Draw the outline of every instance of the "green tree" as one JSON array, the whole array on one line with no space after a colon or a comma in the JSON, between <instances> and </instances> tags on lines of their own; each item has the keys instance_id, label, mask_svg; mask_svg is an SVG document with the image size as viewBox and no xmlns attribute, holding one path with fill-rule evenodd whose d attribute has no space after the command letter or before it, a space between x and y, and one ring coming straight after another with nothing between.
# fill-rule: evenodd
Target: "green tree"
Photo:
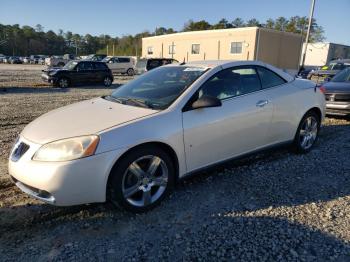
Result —
<instances>
[{"instance_id":1,"label":"green tree","mask_svg":"<svg viewBox=\"0 0 350 262\"><path fill-rule=\"evenodd\" d=\"M234 28L243 27L245 27L246 26L244 20L241 18L236 18L231 22L233 23L231 23Z\"/></svg>"}]
</instances>

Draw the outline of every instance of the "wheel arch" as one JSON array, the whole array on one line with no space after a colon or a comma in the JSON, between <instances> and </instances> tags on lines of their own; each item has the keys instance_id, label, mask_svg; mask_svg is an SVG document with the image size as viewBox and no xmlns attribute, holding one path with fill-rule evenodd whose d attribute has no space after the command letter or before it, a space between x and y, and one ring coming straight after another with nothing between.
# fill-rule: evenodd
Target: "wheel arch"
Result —
<instances>
[{"instance_id":1,"label":"wheel arch","mask_svg":"<svg viewBox=\"0 0 350 262\"><path fill-rule=\"evenodd\" d=\"M167 153L170 157L174 165L175 171L175 177L176 181L178 180L179 176L179 161L176 152L170 145L163 142L155 141L151 141L153 142L148 142L142 143L132 147L127 150L118 158L117 158L109 172L106 185L106 195L108 192L108 186L110 182L111 175L114 169L122 159L132 152L141 148L146 147L152 146L157 147L161 149Z\"/></svg>"},{"instance_id":2,"label":"wheel arch","mask_svg":"<svg viewBox=\"0 0 350 262\"><path fill-rule=\"evenodd\" d=\"M322 119L322 112L320 108L316 106L313 107L309 109L301 115L297 126L295 128L294 135L294 139L296 135L300 124L305 115L309 113L310 112L314 112L318 117L321 125Z\"/></svg>"},{"instance_id":3,"label":"wheel arch","mask_svg":"<svg viewBox=\"0 0 350 262\"><path fill-rule=\"evenodd\" d=\"M311 112L317 113L316 114L318 117L321 124L322 121L322 112L320 108L315 106L315 107L310 108L307 112L305 112L301 119L308 113Z\"/></svg>"}]
</instances>

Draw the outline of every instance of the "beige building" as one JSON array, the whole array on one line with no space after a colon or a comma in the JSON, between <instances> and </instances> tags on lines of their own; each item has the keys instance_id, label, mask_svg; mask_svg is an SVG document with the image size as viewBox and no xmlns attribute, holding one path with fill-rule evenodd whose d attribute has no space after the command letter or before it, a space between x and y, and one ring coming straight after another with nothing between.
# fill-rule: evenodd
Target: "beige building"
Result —
<instances>
[{"instance_id":1,"label":"beige building","mask_svg":"<svg viewBox=\"0 0 350 262\"><path fill-rule=\"evenodd\" d=\"M181 62L185 61L212 60L260 60L271 64L283 69L297 70L298 68L302 43L301 35L254 27L227 29L186 32L142 38L142 56L152 58L173 58Z\"/></svg>"},{"instance_id":2,"label":"beige building","mask_svg":"<svg viewBox=\"0 0 350 262\"><path fill-rule=\"evenodd\" d=\"M343 59L350 58L350 46L326 42L319 42L315 43L309 43L307 47L305 59L305 66L322 66L327 64L332 60L338 59L339 58Z\"/></svg>"}]
</instances>

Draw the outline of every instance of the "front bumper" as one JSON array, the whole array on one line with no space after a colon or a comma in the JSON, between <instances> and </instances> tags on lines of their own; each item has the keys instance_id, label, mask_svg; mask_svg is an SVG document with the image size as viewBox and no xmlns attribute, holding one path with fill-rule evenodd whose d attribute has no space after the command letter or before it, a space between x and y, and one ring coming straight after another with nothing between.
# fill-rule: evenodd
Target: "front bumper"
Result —
<instances>
[{"instance_id":1,"label":"front bumper","mask_svg":"<svg viewBox=\"0 0 350 262\"><path fill-rule=\"evenodd\" d=\"M41 76L42 80L45 82L51 83L52 84L56 84L57 80L57 78L52 76L50 76L47 74L43 73Z\"/></svg>"},{"instance_id":2,"label":"front bumper","mask_svg":"<svg viewBox=\"0 0 350 262\"><path fill-rule=\"evenodd\" d=\"M44 202L60 206L67 206L91 203L96 202L104 202L106 199L106 190L109 173L114 164L116 159L122 154L122 150L115 150L76 160L60 162L47 162L33 161L32 157L41 145L36 144L21 137L21 140L30 146L27 152L17 161L9 160L9 173L18 187L24 192Z\"/></svg>"},{"instance_id":3,"label":"front bumper","mask_svg":"<svg viewBox=\"0 0 350 262\"><path fill-rule=\"evenodd\" d=\"M346 115L350 114L350 102L327 102L326 105L326 114L341 115Z\"/></svg>"}]
</instances>

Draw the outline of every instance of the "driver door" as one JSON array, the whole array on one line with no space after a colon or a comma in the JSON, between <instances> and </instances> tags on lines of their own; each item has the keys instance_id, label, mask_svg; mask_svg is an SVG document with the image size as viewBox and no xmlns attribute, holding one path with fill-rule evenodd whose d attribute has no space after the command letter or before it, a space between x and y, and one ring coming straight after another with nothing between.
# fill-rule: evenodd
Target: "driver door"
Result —
<instances>
[{"instance_id":1,"label":"driver door","mask_svg":"<svg viewBox=\"0 0 350 262\"><path fill-rule=\"evenodd\" d=\"M262 90L259 78L254 67L245 66L241 67L234 67L222 70L216 74L203 84L196 94L199 98L202 96L213 96L218 98L222 101L222 106L216 107L196 109L183 112L183 130L185 150L188 172L252 151L267 144L267 133L270 127L272 117L273 107L264 91Z\"/></svg>"}]
</instances>

